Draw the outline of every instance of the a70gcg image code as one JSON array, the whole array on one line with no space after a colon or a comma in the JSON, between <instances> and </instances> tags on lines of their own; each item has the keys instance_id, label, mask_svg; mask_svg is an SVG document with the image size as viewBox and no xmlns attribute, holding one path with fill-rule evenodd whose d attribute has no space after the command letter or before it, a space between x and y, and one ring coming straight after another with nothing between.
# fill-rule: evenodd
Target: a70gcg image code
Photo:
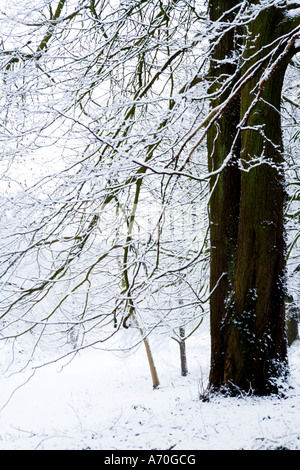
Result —
<instances>
[{"instance_id":1,"label":"a70gcg image code","mask_svg":"<svg viewBox=\"0 0 300 470\"><path fill-rule=\"evenodd\" d=\"M146 459L140 459L143 460L145 464L163 465L194 465L196 462L196 458L195 454L178 454L174 453L176 454L159 454L151 455Z\"/></svg>"}]
</instances>

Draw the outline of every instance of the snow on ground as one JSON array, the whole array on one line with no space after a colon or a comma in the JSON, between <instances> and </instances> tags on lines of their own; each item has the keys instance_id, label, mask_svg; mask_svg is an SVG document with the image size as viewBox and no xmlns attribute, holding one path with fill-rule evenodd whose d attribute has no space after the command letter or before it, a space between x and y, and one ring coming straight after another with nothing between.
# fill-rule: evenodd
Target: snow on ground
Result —
<instances>
[{"instance_id":1,"label":"snow on ground","mask_svg":"<svg viewBox=\"0 0 300 470\"><path fill-rule=\"evenodd\" d=\"M187 343L187 350L190 374L186 377L180 377L178 346L173 340L167 346L155 345L153 351L161 384L158 390L153 390L145 354L142 348L127 357L96 349L83 350L74 360L64 367L62 362L52 364L36 370L30 379L31 371L0 378L0 450L155 450L239 450L300 449L300 343L295 343L290 349L290 387L284 397L256 397L230 398L215 396L208 401L199 400L199 396L206 384L209 367L209 336L204 334L191 338Z\"/></svg>"}]
</instances>

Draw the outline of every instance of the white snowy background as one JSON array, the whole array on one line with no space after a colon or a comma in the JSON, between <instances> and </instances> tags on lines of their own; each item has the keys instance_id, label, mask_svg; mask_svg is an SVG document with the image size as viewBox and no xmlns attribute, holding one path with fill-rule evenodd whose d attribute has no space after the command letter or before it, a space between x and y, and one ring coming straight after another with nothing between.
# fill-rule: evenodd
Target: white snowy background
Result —
<instances>
[{"instance_id":1,"label":"white snowy background","mask_svg":"<svg viewBox=\"0 0 300 470\"><path fill-rule=\"evenodd\" d=\"M169 450L176 451L187 450L300 450L300 344L296 341L289 350L290 376L282 396L261 397L247 396L232 398L217 395L204 402L200 397L206 387L209 368L209 332L206 324L187 341L188 376L182 378L180 371L178 345L173 341L153 345L153 352L161 384L158 389L153 390L145 353L143 347L134 353L115 353L92 348L82 351L70 362L70 358L36 369L33 376L31 369L12 375L8 372L0 378L0 450Z\"/></svg>"}]
</instances>

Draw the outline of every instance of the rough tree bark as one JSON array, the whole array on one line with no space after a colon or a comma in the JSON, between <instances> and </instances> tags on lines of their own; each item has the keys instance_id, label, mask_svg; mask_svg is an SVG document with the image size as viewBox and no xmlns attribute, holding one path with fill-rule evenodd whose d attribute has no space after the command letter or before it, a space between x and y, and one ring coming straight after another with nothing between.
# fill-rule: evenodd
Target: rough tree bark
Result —
<instances>
[{"instance_id":1,"label":"rough tree bark","mask_svg":"<svg viewBox=\"0 0 300 470\"><path fill-rule=\"evenodd\" d=\"M257 394L264 395L277 391L275 379L283 375L287 364L287 348L285 328L285 255L284 232L284 204L285 198L280 105L283 80L288 63L294 51L295 35L288 37L288 33L295 27L295 17L289 25L284 7L273 6L261 10L260 14L248 25L244 51L242 74L246 74L254 64L262 64L255 75L242 89L240 95L241 141L240 162L244 169L240 171L240 188L238 177L231 167L227 167L215 190L211 202L211 250L212 254L211 287L216 287L211 300L212 352L210 387L216 390L224 389L233 393L250 390ZM213 157L215 151L222 160L229 150L230 141L225 148L226 138L221 133L215 137L215 148L213 152L208 140L208 150ZM233 121L235 114L229 107L221 119ZM220 122L220 129L230 137L229 130ZM224 35L223 44L228 47ZM223 279L217 282L223 272ZM215 5L221 2L210 2Z\"/></svg>"},{"instance_id":2,"label":"rough tree bark","mask_svg":"<svg viewBox=\"0 0 300 470\"><path fill-rule=\"evenodd\" d=\"M208 159L209 170L213 171L220 168L227 156L233 152L231 160L222 173L210 180L211 195L210 200L210 238L211 248L210 271L210 289L212 293L210 300L211 350L211 360L210 383L218 389L223 383L224 373L224 352L225 344L224 331L221 326L226 314L226 300L232 288L238 230L238 223L240 192L240 172L237 165L240 151L240 141L232 148L233 142L240 119L240 99L238 95L225 110L221 117L209 130L207 139ZM231 59L231 55L238 45L236 41L235 32L231 27L219 40L212 51L209 78L211 82L210 92L217 95L211 102L212 108L218 106L228 97L235 83L229 80L237 71L237 66ZM223 20L229 25L234 18L234 13L228 14L226 13L240 2L233 0L217 1L211 0L209 4L210 19L215 22L224 14ZM221 94L220 93L226 82L230 82Z\"/></svg>"}]
</instances>

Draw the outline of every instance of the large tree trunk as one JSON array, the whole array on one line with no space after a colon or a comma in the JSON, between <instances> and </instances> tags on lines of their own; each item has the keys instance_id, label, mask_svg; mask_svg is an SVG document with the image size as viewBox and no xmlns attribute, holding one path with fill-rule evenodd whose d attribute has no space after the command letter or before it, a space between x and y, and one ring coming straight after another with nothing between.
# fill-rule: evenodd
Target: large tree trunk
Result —
<instances>
[{"instance_id":1,"label":"large tree trunk","mask_svg":"<svg viewBox=\"0 0 300 470\"><path fill-rule=\"evenodd\" d=\"M292 52L292 42L288 45L288 39L266 60L268 54L282 33L284 10L273 6L263 10L248 26L242 74L247 73L254 64L261 64L255 75L241 91L241 142L240 163L243 167L240 187L234 167L227 167L218 182L211 201L211 288L216 287L211 300L212 358L211 362L210 387L217 390L224 389L233 393L250 390L258 394L268 394L277 390L275 380L285 372L287 363L287 347L285 329L285 289L284 198L285 200L280 106L282 87L285 71ZM220 128L227 136L215 135L214 150L222 160L230 144L225 149L226 139L232 136L221 121ZM232 103L223 117L229 119L228 127L233 120ZM208 140L208 150L214 155L211 149L212 145ZM222 273L226 273L219 282Z\"/></svg>"},{"instance_id":2,"label":"large tree trunk","mask_svg":"<svg viewBox=\"0 0 300 470\"><path fill-rule=\"evenodd\" d=\"M232 153L231 161L219 175L211 179L210 186L211 190L210 205L210 242L211 248L210 271L210 287L212 294L210 300L211 350L211 362L210 381L212 386L218 388L223 384L224 376L224 331L221 326L226 314L226 305L228 296L233 284L238 228L238 222L240 191L240 174L237 164L239 157L239 141L233 146L236 130L240 120L240 101L238 95L225 110L221 117L209 131L207 141L209 170L213 171L219 169L227 157ZM218 95L211 103L212 108L222 104L231 91L234 83L230 83L230 77L236 73L236 66L229 57L236 48L235 29L231 29L224 34L212 51L210 74L211 85L210 92ZM224 20L229 24L235 18L233 14L225 14L240 2L231 0L219 1L211 0L209 6L210 17L212 21L216 21L225 13ZM221 94L220 92L226 81L229 81L229 85Z\"/></svg>"},{"instance_id":3,"label":"large tree trunk","mask_svg":"<svg viewBox=\"0 0 300 470\"><path fill-rule=\"evenodd\" d=\"M228 340L224 381L245 390L251 389L257 394L266 394L276 390L275 379L282 374L287 362L287 353L285 329L285 289L284 284L285 270L284 219L284 200L285 196L284 183L280 105L283 80L287 63L286 56L275 67L271 66L266 82L263 75L265 67L241 91L241 118L248 116L243 123L241 160L244 167L241 179L241 198L239 220L238 246L233 299L230 310ZM276 37L278 27L282 19L282 11L273 7L265 11L252 23L245 55L246 62L245 71L268 51L268 46ZM254 50L260 53L251 59Z\"/></svg>"}]
</instances>

